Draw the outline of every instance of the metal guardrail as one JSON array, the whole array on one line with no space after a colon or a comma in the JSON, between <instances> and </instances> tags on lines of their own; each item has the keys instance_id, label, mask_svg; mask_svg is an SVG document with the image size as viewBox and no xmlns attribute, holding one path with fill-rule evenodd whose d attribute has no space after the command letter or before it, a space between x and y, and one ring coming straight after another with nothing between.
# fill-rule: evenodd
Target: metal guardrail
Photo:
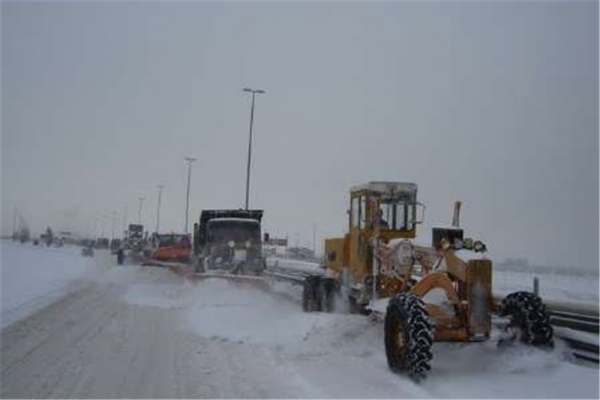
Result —
<instances>
[{"instance_id":1,"label":"metal guardrail","mask_svg":"<svg viewBox=\"0 0 600 400\"><path fill-rule=\"evenodd\" d=\"M547 310L550 315L550 322L553 326L555 331L555 336L561 338L570 347L575 358L599 364L599 354L598 335L600 331L599 314L599 307L598 303L582 303L563 301L564 302L550 301L543 301L546 305ZM534 277L533 282L533 292L539 294L540 281L538 277Z\"/></svg>"},{"instance_id":2,"label":"metal guardrail","mask_svg":"<svg viewBox=\"0 0 600 400\"><path fill-rule=\"evenodd\" d=\"M597 316L581 313L566 312L558 310L549 306L547 309L550 315L550 322L553 326L555 330L555 336L561 338L571 348L573 356L579 359L599 364L599 349L598 340L599 329L599 320Z\"/></svg>"}]
</instances>

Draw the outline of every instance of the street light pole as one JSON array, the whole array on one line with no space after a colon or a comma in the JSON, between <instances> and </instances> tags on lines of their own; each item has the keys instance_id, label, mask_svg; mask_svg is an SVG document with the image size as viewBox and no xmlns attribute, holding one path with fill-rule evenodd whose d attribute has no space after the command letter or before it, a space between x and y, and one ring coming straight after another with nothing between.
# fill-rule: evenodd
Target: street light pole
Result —
<instances>
[{"instance_id":1,"label":"street light pole","mask_svg":"<svg viewBox=\"0 0 600 400\"><path fill-rule=\"evenodd\" d=\"M113 210L112 212L111 227L111 240L115 238L115 231L116 215L116 211Z\"/></svg>"},{"instance_id":2,"label":"street light pole","mask_svg":"<svg viewBox=\"0 0 600 400\"><path fill-rule=\"evenodd\" d=\"M138 197L139 202L138 215L138 224L142 225L142 219L141 214L142 212L143 202L145 199L145 197Z\"/></svg>"},{"instance_id":3,"label":"street light pole","mask_svg":"<svg viewBox=\"0 0 600 400\"><path fill-rule=\"evenodd\" d=\"M252 93L251 108L250 116L249 133L249 142L248 149L247 168L246 190L245 205L245 209L248 210L249 208L249 194L250 176L251 156L252 144L253 122L254 116L255 98L255 94L264 94L265 90L246 88L242 91Z\"/></svg>"},{"instance_id":4,"label":"street light pole","mask_svg":"<svg viewBox=\"0 0 600 400\"><path fill-rule=\"evenodd\" d=\"M128 208L127 204L124 205L123 214L123 225L122 230L124 234L128 229L127 228L127 221L128 215L127 217L128 212Z\"/></svg>"},{"instance_id":5,"label":"street light pole","mask_svg":"<svg viewBox=\"0 0 600 400\"><path fill-rule=\"evenodd\" d=\"M191 169L192 163L196 161L196 159L194 158L189 157L185 157L185 159L188 164L187 190L186 200L186 204L185 221L184 233L188 234L188 224L189 204L190 189L191 175Z\"/></svg>"},{"instance_id":6,"label":"street light pole","mask_svg":"<svg viewBox=\"0 0 600 400\"><path fill-rule=\"evenodd\" d=\"M161 184L157 186L158 190L157 212L156 223L156 233L160 232L159 231L160 216L160 212L161 200L162 190L164 187L165 186Z\"/></svg>"}]
</instances>

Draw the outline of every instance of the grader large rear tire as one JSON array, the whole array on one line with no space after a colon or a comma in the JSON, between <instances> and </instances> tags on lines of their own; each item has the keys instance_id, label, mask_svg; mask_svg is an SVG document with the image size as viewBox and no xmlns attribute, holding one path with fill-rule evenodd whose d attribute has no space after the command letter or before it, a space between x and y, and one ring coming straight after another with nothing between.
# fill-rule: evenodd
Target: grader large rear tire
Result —
<instances>
[{"instance_id":1,"label":"grader large rear tire","mask_svg":"<svg viewBox=\"0 0 600 400\"><path fill-rule=\"evenodd\" d=\"M418 381L424 378L430 369L430 361L432 357L431 349L433 341L433 331L425 305L419 297L409 293L401 293L392 298L388 304L384 325L385 333L385 345L388 364L391 370L397 373L407 373L413 380Z\"/></svg>"},{"instance_id":2,"label":"grader large rear tire","mask_svg":"<svg viewBox=\"0 0 600 400\"><path fill-rule=\"evenodd\" d=\"M535 346L544 347L553 347L553 329L550 323L550 319L545 307L541 299L533 293L520 291L510 294L503 299L501 307L500 315L505 316L510 316L511 320L508 327L510 329L516 329L519 333L519 339L524 343Z\"/></svg>"}]
</instances>

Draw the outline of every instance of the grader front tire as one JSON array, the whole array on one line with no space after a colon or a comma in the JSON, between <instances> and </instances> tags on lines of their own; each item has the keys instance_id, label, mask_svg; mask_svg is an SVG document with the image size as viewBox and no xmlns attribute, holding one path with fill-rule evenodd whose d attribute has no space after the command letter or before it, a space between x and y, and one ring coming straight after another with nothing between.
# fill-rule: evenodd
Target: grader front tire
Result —
<instances>
[{"instance_id":1,"label":"grader front tire","mask_svg":"<svg viewBox=\"0 0 600 400\"><path fill-rule=\"evenodd\" d=\"M385 333L385 345L388 364L392 371L398 373L407 373L413 380L418 381L424 378L430 369L430 363L432 356L433 331L425 305L421 299L413 294L407 293L401 293L392 298L388 304L384 325Z\"/></svg>"},{"instance_id":2,"label":"grader front tire","mask_svg":"<svg viewBox=\"0 0 600 400\"><path fill-rule=\"evenodd\" d=\"M535 346L542 347L553 347L553 329L550 323L550 318L542 301L538 296L533 293L521 291L510 294L503 299L501 309L500 315L505 316L510 316L511 320L509 324L509 328L515 328L520 332L519 339L524 343Z\"/></svg>"}]
</instances>

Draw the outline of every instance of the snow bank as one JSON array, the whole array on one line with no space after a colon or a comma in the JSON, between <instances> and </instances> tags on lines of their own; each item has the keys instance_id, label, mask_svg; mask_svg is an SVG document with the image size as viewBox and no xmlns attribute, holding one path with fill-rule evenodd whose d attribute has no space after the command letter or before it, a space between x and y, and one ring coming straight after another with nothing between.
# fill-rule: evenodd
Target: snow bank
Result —
<instances>
[{"instance_id":1,"label":"snow bank","mask_svg":"<svg viewBox=\"0 0 600 400\"><path fill-rule=\"evenodd\" d=\"M80 248L68 246L60 248L51 248L33 245L29 243L23 244L6 241L0 241L0 256L1 312L0 324L2 328L37 311L63 296L71 290L75 281L92 271L95 265L94 258L85 258L80 255Z\"/></svg>"},{"instance_id":2,"label":"snow bank","mask_svg":"<svg viewBox=\"0 0 600 400\"><path fill-rule=\"evenodd\" d=\"M311 273L323 274L324 270L319 263L298 260L286 258L274 257L267 257L267 266L273 268L279 268L286 269L292 271Z\"/></svg>"},{"instance_id":3,"label":"snow bank","mask_svg":"<svg viewBox=\"0 0 600 400\"><path fill-rule=\"evenodd\" d=\"M497 346L499 331L495 328L491 340L477 343L434 343L432 369L427 380L417 385L405 376L392 373L387 367L384 344L383 323L361 315L338 313L302 313L299 298L291 301L298 294L293 285L278 283L272 291L261 290L246 282L233 282L217 278L207 279L194 284L167 280L163 269L149 268L138 273L139 279L149 279L153 273L157 278L156 282L133 282L124 299L130 304L165 309L177 315L180 322L176 328L210 339L212 343L221 343L225 352L234 351L240 365L254 365L259 370L258 374L273 375L270 365L284 372L290 381L299 382L298 397L343 398L512 398L587 397L598 398L598 368L588 368L568 362L564 343L558 340L555 349L549 352L517 344L503 348ZM379 304L382 308L388 301L383 298ZM264 358L258 361L251 359L258 356Z\"/></svg>"},{"instance_id":4,"label":"snow bank","mask_svg":"<svg viewBox=\"0 0 600 400\"><path fill-rule=\"evenodd\" d=\"M211 279L200 283L194 292L192 298L192 304L188 312L188 319L193 330L201 336L219 338L225 340L267 344L280 344L303 341L311 331L326 323L329 317L325 314L317 313L301 313L298 303L294 303L286 299L277 297L263 291L220 279Z\"/></svg>"}]
</instances>

